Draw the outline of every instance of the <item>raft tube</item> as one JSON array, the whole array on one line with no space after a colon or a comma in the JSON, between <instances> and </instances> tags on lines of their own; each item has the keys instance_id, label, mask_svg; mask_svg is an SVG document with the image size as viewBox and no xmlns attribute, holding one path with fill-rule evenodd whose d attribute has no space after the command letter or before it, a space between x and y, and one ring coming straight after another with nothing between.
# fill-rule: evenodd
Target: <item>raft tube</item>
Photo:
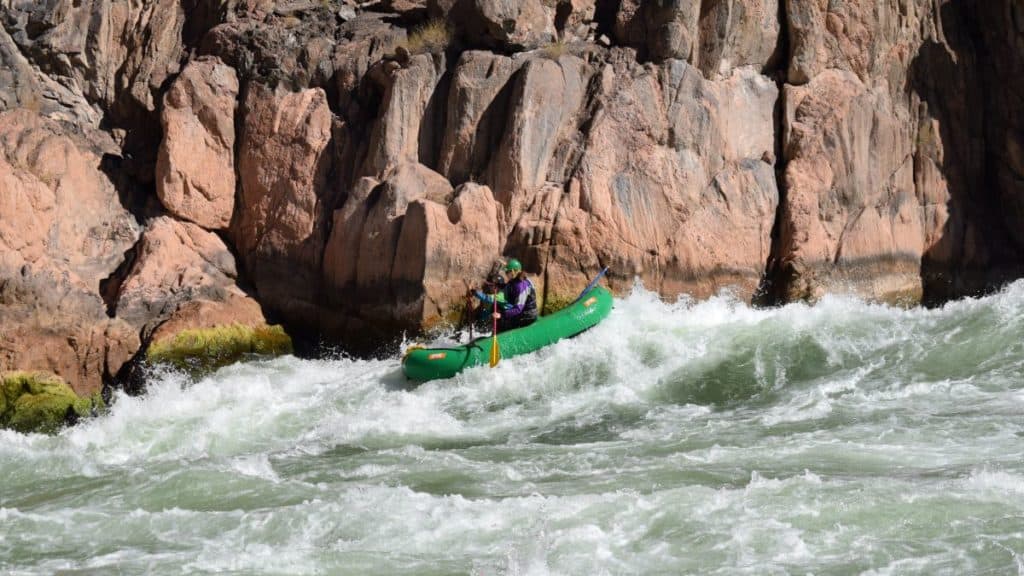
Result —
<instances>
[{"instance_id":1,"label":"raft tube","mask_svg":"<svg viewBox=\"0 0 1024 576\"><path fill-rule=\"evenodd\" d=\"M599 286L592 289L576 302L561 311L540 318L528 326L499 333L497 339L501 358L505 359L532 352L566 338L574 336L594 326L607 317L613 307L613 297L607 289ZM421 381L450 378L469 367L488 364L493 340L492 336L488 335L477 339L465 345L448 348L425 348L413 347L408 350L402 360L403 371L409 379Z\"/></svg>"}]
</instances>

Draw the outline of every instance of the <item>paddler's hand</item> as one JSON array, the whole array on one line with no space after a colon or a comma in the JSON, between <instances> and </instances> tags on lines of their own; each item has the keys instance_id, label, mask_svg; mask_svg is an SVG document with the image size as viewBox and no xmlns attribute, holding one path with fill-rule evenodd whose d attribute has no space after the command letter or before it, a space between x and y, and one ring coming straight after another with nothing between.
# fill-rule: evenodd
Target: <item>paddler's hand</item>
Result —
<instances>
[{"instance_id":1,"label":"paddler's hand","mask_svg":"<svg viewBox=\"0 0 1024 576\"><path fill-rule=\"evenodd\" d=\"M500 319L501 318L501 314L496 312L492 314L492 318L496 320Z\"/></svg>"}]
</instances>

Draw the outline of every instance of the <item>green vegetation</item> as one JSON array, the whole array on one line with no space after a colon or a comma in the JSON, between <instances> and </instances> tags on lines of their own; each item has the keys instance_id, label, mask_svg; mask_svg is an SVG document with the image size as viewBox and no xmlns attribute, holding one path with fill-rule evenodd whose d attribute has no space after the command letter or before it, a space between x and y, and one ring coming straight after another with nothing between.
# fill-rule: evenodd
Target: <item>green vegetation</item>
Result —
<instances>
[{"instance_id":1,"label":"green vegetation","mask_svg":"<svg viewBox=\"0 0 1024 576\"><path fill-rule=\"evenodd\" d=\"M103 402L98 393L88 399L80 397L58 376L44 372L11 372L3 374L0 380L0 426L22 432L54 433L64 425L69 408L79 417L88 416L92 407L103 408Z\"/></svg>"},{"instance_id":2,"label":"green vegetation","mask_svg":"<svg viewBox=\"0 0 1024 576\"><path fill-rule=\"evenodd\" d=\"M571 297L565 297L555 294L549 294L544 299L541 314L544 316L552 314L561 310L569 306L575 299Z\"/></svg>"},{"instance_id":3,"label":"green vegetation","mask_svg":"<svg viewBox=\"0 0 1024 576\"><path fill-rule=\"evenodd\" d=\"M451 31L443 20L434 19L414 29L408 36L403 46L412 55L427 53L440 53L449 45L452 36Z\"/></svg>"},{"instance_id":4,"label":"green vegetation","mask_svg":"<svg viewBox=\"0 0 1024 576\"><path fill-rule=\"evenodd\" d=\"M234 363L251 354L272 356L293 353L292 340L279 325L250 327L236 324L205 329L185 330L173 336L150 344L146 354L147 360L152 363L166 363L182 369L206 371L211 370Z\"/></svg>"},{"instance_id":5,"label":"green vegetation","mask_svg":"<svg viewBox=\"0 0 1024 576\"><path fill-rule=\"evenodd\" d=\"M560 39L543 46L540 50L542 56L552 60L557 60L569 52L569 44Z\"/></svg>"}]
</instances>

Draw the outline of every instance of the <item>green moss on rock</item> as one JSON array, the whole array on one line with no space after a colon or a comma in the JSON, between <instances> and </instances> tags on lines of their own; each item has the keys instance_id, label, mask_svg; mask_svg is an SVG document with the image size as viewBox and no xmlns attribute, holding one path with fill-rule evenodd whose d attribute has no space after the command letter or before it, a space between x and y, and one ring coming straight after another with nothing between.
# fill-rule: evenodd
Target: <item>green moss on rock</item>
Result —
<instances>
[{"instance_id":1,"label":"green moss on rock","mask_svg":"<svg viewBox=\"0 0 1024 576\"><path fill-rule=\"evenodd\" d=\"M211 370L234 363L251 354L273 356L293 353L292 340L279 325L254 327L235 324L204 329L184 330L172 336L152 343L147 350L146 357L149 362L157 364L169 364L181 369L194 370Z\"/></svg>"},{"instance_id":2,"label":"green moss on rock","mask_svg":"<svg viewBox=\"0 0 1024 576\"><path fill-rule=\"evenodd\" d=\"M90 398L81 398L58 376L44 372L10 372L2 375L0 382L0 427L6 427L21 432L33 432L52 433L60 429L66 422L70 409L76 417L88 416L93 407L102 407L102 401L97 394Z\"/></svg>"},{"instance_id":3,"label":"green moss on rock","mask_svg":"<svg viewBox=\"0 0 1024 576\"><path fill-rule=\"evenodd\" d=\"M542 315L549 315L559 311L567 307L573 303L574 298L561 296L556 294L549 294L544 300L542 311Z\"/></svg>"}]
</instances>

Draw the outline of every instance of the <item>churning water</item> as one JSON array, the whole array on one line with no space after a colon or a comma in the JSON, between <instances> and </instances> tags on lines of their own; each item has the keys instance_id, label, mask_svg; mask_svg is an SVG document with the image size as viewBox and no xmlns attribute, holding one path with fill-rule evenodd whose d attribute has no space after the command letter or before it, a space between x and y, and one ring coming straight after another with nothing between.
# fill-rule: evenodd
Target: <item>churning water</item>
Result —
<instances>
[{"instance_id":1,"label":"churning water","mask_svg":"<svg viewBox=\"0 0 1024 576\"><path fill-rule=\"evenodd\" d=\"M0 572L19 574L808 574L1024 574L1024 282L989 298L956 302L937 310L901 310L832 296L815 305L756 310L724 296L706 302L665 304L640 288L617 304L612 316L593 331L535 354L468 371L456 379L410 388L401 376L398 358L382 361L281 359L233 366L195 383L173 373L153 380L147 396L118 398L110 413L52 438L0 430Z\"/></svg>"}]
</instances>

